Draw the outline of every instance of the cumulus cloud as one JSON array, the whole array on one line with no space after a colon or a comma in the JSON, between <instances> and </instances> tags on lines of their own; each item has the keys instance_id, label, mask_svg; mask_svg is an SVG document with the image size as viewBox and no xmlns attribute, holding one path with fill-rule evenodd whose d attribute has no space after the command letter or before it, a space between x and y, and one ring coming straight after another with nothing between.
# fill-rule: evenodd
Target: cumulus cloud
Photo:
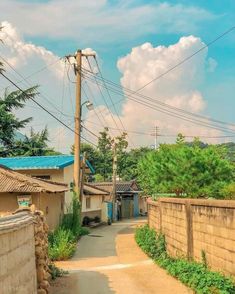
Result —
<instances>
[{"instance_id":1,"label":"cumulus cloud","mask_svg":"<svg viewBox=\"0 0 235 294\"><path fill-rule=\"evenodd\" d=\"M116 1L113 5L106 0L87 1L83 0L76 1L58 0L51 0L46 2L9 0L1 0L0 5L0 11L7 19L18 27L28 36L46 36L54 39L67 38L75 40L79 40L79 44L90 41L99 43L120 42L138 37L148 33L184 33L195 32L199 24L208 21L214 20L217 16L204 9L192 6L185 6L178 4L173 5L166 2L155 1L150 4L137 4L133 1Z\"/></svg>"},{"instance_id":2,"label":"cumulus cloud","mask_svg":"<svg viewBox=\"0 0 235 294\"><path fill-rule=\"evenodd\" d=\"M73 105L69 102L74 100L74 86L68 83L66 76L67 69L63 61L51 52L44 48L30 43L25 42L23 38L17 30L9 22L2 22L0 26L4 27L0 33L0 38L3 42L1 45L1 57L4 58L3 62L6 73L14 82L17 82L20 87L24 89L37 85L39 86L38 91L41 94L35 99L68 125L73 119ZM21 118L29 117L33 117L33 121L22 132L28 132L32 125L36 130L40 130L47 125L49 128L50 137L53 145L57 146L60 141L60 151L64 151L69 150L69 144L73 142L73 133L68 131L65 133L61 132L59 128L60 124L42 110L37 107L34 103L29 101L23 110L17 111L17 115ZM1 78L1 95L7 87L8 91L16 90L9 82ZM4 61L5 59L16 71L16 72ZM63 112L67 115L65 117L59 112ZM28 77L26 82L23 77ZM18 75L19 72L22 76ZM66 135L66 141L64 139Z\"/></svg>"},{"instance_id":3,"label":"cumulus cloud","mask_svg":"<svg viewBox=\"0 0 235 294\"><path fill-rule=\"evenodd\" d=\"M121 83L123 87L131 89L135 91L142 88L145 84L159 76L188 56L205 45L199 38L192 36L182 37L177 43L167 47L163 46L154 47L151 43L145 43L132 49L130 53L118 60L117 64L118 68L122 74ZM203 80L208 69L207 49L195 56L177 68L171 71L161 78L156 80L140 91L140 93L148 96L161 103L166 103L171 106L175 107L198 114L202 113L206 106L206 101L199 89L200 84ZM168 114L161 111L164 107L151 101L151 107L149 108L142 105L133 100L133 96L127 97L122 106L121 118L127 130L136 130L141 132L154 128L157 124L161 135L183 133L186 135L205 135L212 136L221 135L220 131L206 128L200 125L196 125ZM129 134L136 145L152 144L154 139L150 136L140 137ZM142 103L150 102L145 98L141 98ZM114 124L110 118L109 123L114 128ZM164 141L161 137L159 141ZM180 116L185 115L181 112ZM209 119L206 123L210 122Z\"/></svg>"}]
</instances>

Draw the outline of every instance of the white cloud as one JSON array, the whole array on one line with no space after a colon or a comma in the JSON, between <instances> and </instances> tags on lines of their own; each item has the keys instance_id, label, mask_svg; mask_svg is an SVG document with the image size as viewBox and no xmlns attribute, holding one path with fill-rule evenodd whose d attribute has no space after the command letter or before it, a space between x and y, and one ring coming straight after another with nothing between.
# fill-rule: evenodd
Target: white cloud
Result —
<instances>
[{"instance_id":1,"label":"white cloud","mask_svg":"<svg viewBox=\"0 0 235 294\"><path fill-rule=\"evenodd\" d=\"M69 84L67 79L64 62L51 52L44 48L32 44L26 43L17 30L9 22L3 22L2 25L4 27L0 33L0 38L3 42L1 45L1 52L0 56L7 60L21 76L20 76L3 61L6 75L14 81L18 83L21 88L25 89L35 85L40 85L38 90L41 95L36 97L36 100L52 112L69 126L73 120L73 107L70 102L70 98L74 102L74 85ZM59 146L61 151L68 151L75 135L69 131L65 133L60 131L60 124L32 102L28 101L24 109L17 111L17 115L21 118L29 117L33 117L33 120L26 129L26 133L32 125L36 130L40 130L47 125L49 129L50 137L54 146ZM11 90L16 90L14 86L10 86L9 82L1 78L1 95L7 86ZM26 81L22 81L24 77L32 76ZM34 72L43 68L43 70L31 76ZM70 116L62 116L59 111L67 114ZM57 109L53 106L56 105Z\"/></svg>"},{"instance_id":2,"label":"white cloud","mask_svg":"<svg viewBox=\"0 0 235 294\"><path fill-rule=\"evenodd\" d=\"M0 10L5 19L9 20L28 36L36 36L49 37L54 39L68 38L77 41L79 40L79 44L86 42L101 43L120 42L131 39L150 33L184 33L195 32L199 24L217 18L211 12L194 6L173 5L166 2L155 1L155 3L149 4L137 4L133 1L119 1L112 5L107 1L103 0L89 1L82 0L78 1L57 0L53 0L41 3L37 2L28 2L13 0L1 0L0 5Z\"/></svg>"},{"instance_id":3,"label":"white cloud","mask_svg":"<svg viewBox=\"0 0 235 294\"><path fill-rule=\"evenodd\" d=\"M200 39L192 36L183 37L175 44L168 47L162 46L153 47L151 43L146 43L140 46L133 48L131 52L124 57L120 58L117 64L118 68L122 74L121 82L122 86L136 91L150 81L154 79L203 46L205 45ZM207 54L207 49L194 56L194 57L143 89L140 93L151 97L157 101L198 114L202 113L206 106L206 102L202 94L198 89L208 69ZM176 134L182 131L185 135L210 136L217 136L221 134L220 131L203 127L198 122L198 126L187 121L181 120L177 118L155 110L154 107L162 107L162 105L151 102L152 107L148 108L130 99L126 99L122 106L121 118L127 130L150 131L156 125L158 126L162 135L169 134ZM136 146L137 145L153 144L153 138L149 136L143 137L130 135ZM108 121L111 127L116 127L110 117ZM142 98L143 103L149 102L146 98ZM186 114L183 113L176 113L182 117ZM159 141L169 141L164 138ZM88 120L95 119L88 116ZM208 120L203 123L211 122Z\"/></svg>"}]
</instances>

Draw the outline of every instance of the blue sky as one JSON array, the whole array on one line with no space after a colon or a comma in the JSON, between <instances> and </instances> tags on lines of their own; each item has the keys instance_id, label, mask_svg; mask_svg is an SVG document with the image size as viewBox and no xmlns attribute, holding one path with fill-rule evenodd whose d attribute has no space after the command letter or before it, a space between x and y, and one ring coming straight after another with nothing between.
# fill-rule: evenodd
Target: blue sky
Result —
<instances>
[{"instance_id":1,"label":"blue sky","mask_svg":"<svg viewBox=\"0 0 235 294\"><path fill-rule=\"evenodd\" d=\"M104 75L115 81L119 81L120 74L116 67L117 59L121 56L125 55L134 47L146 42L151 42L154 46L163 45L167 46L176 43L181 36L192 34L202 39L205 43L209 42L226 30L235 25L235 1L231 0L226 0L222 1L218 0L199 0L195 1L183 0L169 0L168 3L175 5L182 5L186 7L194 7L205 10L213 16L212 18L199 21L190 32L186 27L180 32L176 32L162 33L157 30L151 33L147 32L133 38L129 38L123 41L118 38L111 43L94 39L87 41L85 38L79 41L81 47L90 47L97 51L103 62L103 67ZM205 94L210 106L207 110L208 114L221 119L232 122L234 121L234 114L232 110L235 106L234 91L235 93L235 60L234 56L235 50L235 31L209 47L209 56L215 59L218 64L216 71L205 80L201 87L201 89ZM78 46L78 40L71 38L53 38L45 36L32 36L26 37L27 40L34 43L45 47L60 56L73 52ZM162 3L166 1L148 1L130 1L129 7L151 4ZM109 1L108 6L115 8L121 1ZM158 19L154 19L153 25L158 26ZM46 3L50 1L34 1ZM138 22L134 29L138 30ZM79 18L77 24L79 27ZM177 17L181 17L180 13Z\"/></svg>"},{"instance_id":2,"label":"blue sky","mask_svg":"<svg viewBox=\"0 0 235 294\"><path fill-rule=\"evenodd\" d=\"M132 48L138 47L147 42L151 43L153 47L174 45L178 43L180 38L192 35L201 39L203 43L208 43L222 33L235 25L235 0L196 0L173 0L163 1L119 0L76 1L54 0L48 1L2 0L0 4L1 19L10 22L18 31L26 43L31 43L37 46L42 46L51 51L56 55L61 56L74 52L77 48L91 48L97 52L101 63L104 76L119 83L121 78L125 76L125 72L120 72L117 67L117 62L121 57L125 57L132 52ZM208 48L209 49L204 63L210 62L207 60L212 58L216 66L213 71L204 70L202 79L191 87L202 94L206 107L199 112L228 122L234 122L234 115L235 101L234 97L235 87L235 30ZM119 105L120 114L123 105Z\"/></svg>"}]
</instances>

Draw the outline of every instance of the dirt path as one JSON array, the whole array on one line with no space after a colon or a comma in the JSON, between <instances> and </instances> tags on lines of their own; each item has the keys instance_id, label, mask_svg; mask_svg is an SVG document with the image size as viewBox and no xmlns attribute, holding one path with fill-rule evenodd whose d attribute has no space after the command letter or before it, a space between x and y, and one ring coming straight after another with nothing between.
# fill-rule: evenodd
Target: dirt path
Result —
<instances>
[{"instance_id":1,"label":"dirt path","mask_svg":"<svg viewBox=\"0 0 235 294\"><path fill-rule=\"evenodd\" d=\"M60 262L56 265L64 269L69 270L70 274L68 276L58 279L53 286L50 293L55 294L110 294L114 293L121 294L148 294L152 293L175 294L184 294L192 292L152 262L141 250L137 245L134 239L134 227L142 222L144 222L140 220L118 222L110 226L105 226L92 230L89 236L83 237L79 243L76 254L71 261Z\"/></svg>"}]
</instances>

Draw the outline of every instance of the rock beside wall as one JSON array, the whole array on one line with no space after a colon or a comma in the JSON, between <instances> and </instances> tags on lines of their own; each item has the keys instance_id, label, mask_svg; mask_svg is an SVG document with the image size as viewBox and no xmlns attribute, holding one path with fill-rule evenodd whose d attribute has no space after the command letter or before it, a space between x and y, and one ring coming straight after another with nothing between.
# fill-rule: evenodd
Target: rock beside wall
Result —
<instances>
[{"instance_id":1,"label":"rock beside wall","mask_svg":"<svg viewBox=\"0 0 235 294\"><path fill-rule=\"evenodd\" d=\"M48 226L45 222L45 218L42 212L40 211L36 211L34 212L33 213L34 221L34 225L35 247L35 257L37 276L37 280L38 294L45 294L49 293L49 286L50 286L49 282L51 277L49 268L49 264L50 262L48 256Z\"/></svg>"}]
</instances>

